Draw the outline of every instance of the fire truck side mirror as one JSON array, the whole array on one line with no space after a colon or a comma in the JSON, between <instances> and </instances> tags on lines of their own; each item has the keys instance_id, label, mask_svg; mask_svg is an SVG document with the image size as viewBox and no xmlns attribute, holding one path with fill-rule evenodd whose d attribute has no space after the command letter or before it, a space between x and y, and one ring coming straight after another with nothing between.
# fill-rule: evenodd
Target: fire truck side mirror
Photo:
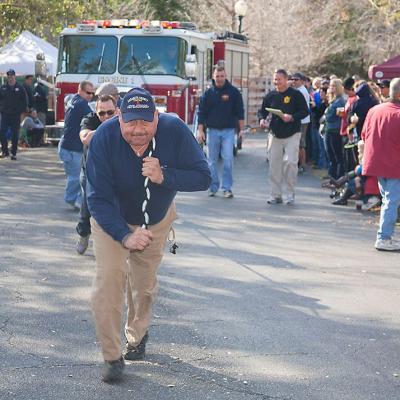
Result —
<instances>
[{"instance_id":1,"label":"fire truck side mirror","mask_svg":"<svg viewBox=\"0 0 400 400\"><path fill-rule=\"evenodd\" d=\"M185 67L185 73L187 78L189 79L193 79L193 80L197 78L198 63L197 62L196 56L195 54L191 54L186 56Z\"/></svg>"}]
</instances>

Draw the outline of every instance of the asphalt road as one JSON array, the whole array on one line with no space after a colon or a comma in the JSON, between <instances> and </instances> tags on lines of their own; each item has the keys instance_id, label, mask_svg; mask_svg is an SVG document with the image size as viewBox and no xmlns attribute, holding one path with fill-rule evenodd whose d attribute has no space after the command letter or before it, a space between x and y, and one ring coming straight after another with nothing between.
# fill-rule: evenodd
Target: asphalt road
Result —
<instances>
[{"instance_id":1,"label":"asphalt road","mask_svg":"<svg viewBox=\"0 0 400 400\"><path fill-rule=\"evenodd\" d=\"M18 162L0 159L0 399L35 400L169 399L188 400L286 399L301 400L398 400L400 396L400 338L399 334L400 254L378 253L373 247L378 218L376 214L355 211L354 206L336 207L330 205L328 193L320 188L320 180L309 172L300 177L296 206L266 205L265 135L249 137L236 160L234 199L208 198L206 193L179 194L176 200L180 218L176 225L179 247L177 256L167 253L160 269L160 291L154 310L146 361L128 364L126 381L119 385L107 385L100 381L101 355L95 336L89 303L94 264L92 248L83 257L75 253L75 227L77 215L63 203L64 174L54 147L20 151Z\"/></svg>"}]
</instances>

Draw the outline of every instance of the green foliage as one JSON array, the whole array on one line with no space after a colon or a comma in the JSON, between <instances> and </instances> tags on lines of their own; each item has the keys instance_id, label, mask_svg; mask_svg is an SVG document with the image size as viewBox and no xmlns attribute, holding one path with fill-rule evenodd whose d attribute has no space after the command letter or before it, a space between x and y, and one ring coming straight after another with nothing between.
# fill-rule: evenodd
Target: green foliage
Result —
<instances>
[{"instance_id":1,"label":"green foliage","mask_svg":"<svg viewBox=\"0 0 400 400\"><path fill-rule=\"evenodd\" d=\"M84 1L78 0L7 0L0 3L0 47L9 42L26 29L40 37L56 45L60 31L69 24L78 22L84 19L130 18L144 18L149 17L162 20L176 20L189 18L189 2L177 0L146 0L138 1L132 0L128 1L116 0L88 0Z\"/></svg>"},{"instance_id":2,"label":"green foliage","mask_svg":"<svg viewBox=\"0 0 400 400\"><path fill-rule=\"evenodd\" d=\"M185 5L185 2L177 0L147 0L149 7L153 10L155 19L164 20L178 20L187 19L188 15L188 9Z\"/></svg>"},{"instance_id":3,"label":"green foliage","mask_svg":"<svg viewBox=\"0 0 400 400\"><path fill-rule=\"evenodd\" d=\"M53 43L57 43L57 35L61 30L70 20L78 17L85 11L81 1L75 0L66 0L62 2L55 0L29 0L11 1L9 0L0 4L0 28L1 46L13 39L23 31L28 30L37 35Z\"/></svg>"}]
</instances>

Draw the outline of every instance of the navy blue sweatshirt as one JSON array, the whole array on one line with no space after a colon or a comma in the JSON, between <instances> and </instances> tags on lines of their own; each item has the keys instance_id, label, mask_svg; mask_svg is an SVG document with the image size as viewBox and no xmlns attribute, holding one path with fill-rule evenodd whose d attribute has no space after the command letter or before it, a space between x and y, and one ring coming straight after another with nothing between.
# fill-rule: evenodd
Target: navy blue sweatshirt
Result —
<instances>
[{"instance_id":1,"label":"navy blue sweatshirt","mask_svg":"<svg viewBox=\"0 0 400 400\"><path fill-rule=\"evenodd\" d=\"M114 117L100 125L90 143L87 164L88 189L87 191L89 211L105 232L119 242L131 231L127 224L139 225L143 224L142 204L145 198L144 183L145 179L142 175L142 168L143 158L148 156L150 145L142 157L138 157L121 135L118 117ZM151 196L147 209L151 225L158 223L164 218L175 196L178 191L199 191L208 189L211 179L209 168L203 152L188 127L177 117L165 114L160 114L157 130L155 135L156 147L153 157L158 158L163 169L164 182L160 185L149 182Z\"/></svg>"},{"instance_id":2,"label":"navy blue sweatshirt","mask_svg":"<svg viewBox=\"0 0 400 400\"><path fill-rule=\"evenodd\" d=\"M79 152L83 152L83 145L80 139L79 135L82 118L88 114L92 111L86 100L82 98L79 94L75 94L71 101L69 102L67 110L65 116L65 122L63 134L61 138L60 143L61 148L71 151Z\"/></svg>"},{"instance_id":3,"label":"navy blue sweatshirt","mask_svg":"<svg viewBox=\"0 0 400 400\"><path fill-rule=\"evenodd\" d=\"M225 84L220 88L216 87L215 84L204 93L200 100L198 118L198 123L205 125L209 128L221 129L234 128L238 128L238 120L244 120L244 109L242 96L238 89L231 84L226 80Z\"/></svg>"},{"instance_id":4,"label":"navy blue sweatshirt","mask_svg":"<svg viewBox=\"0 0 400 400\"><path fill-rule=\"evenodd\" d=\"M262 105L258 115L263 119L265 119L269 113L265 108L272 108L281 110L283 113L292 115L294 121L286 123L279 116L273 115L270 124L270 128L276 138L288 138L301 130L301 120L309 115L309 109L304 97L301 92L289 86L286 91L282 92L275 90L271 91L264 97Z\"/></svg>"}]
</instances>

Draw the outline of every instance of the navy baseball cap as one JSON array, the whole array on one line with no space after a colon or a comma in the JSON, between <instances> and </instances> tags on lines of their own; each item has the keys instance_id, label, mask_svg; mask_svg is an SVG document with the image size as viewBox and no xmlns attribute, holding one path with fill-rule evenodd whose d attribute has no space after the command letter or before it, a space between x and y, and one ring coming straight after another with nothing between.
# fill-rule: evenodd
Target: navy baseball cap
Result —
<instances>
[{"instance_id":1,"label":"navy baseball cap","mask_svg":"<svg viewBox=\"0 0 400 400\"><path fill-rule=\"evenodd\" d=\"M151 95L148 91L144 89L139 87L135 87L125 94L122 101L120 109L123 122L129 122L135 120L142 120L152 122L154 118L154 114L156 109L154 101Z\"/></svg>"},{"instance_id":2,"label":"navy baseball cap","mask_svg":"<svg viewBox=\"0 0 400 400\"><path fill-rule=\"evenodd\" d=\"M379 87L384 88L390 88L390 82L392 82L388 79L383 79L385 80L381 80L378 84Z\"/></svg>"},{"instance_id":3,"label":"navy baseball cap","mask_svg":"<svg viewBox=\"0 0 400 400\"><path fill-rule=\"evenodd\" d=\"M15 70L14 69L10 69L6 72L7 76L16 75Z\"/></svg>"}]
</instances>

